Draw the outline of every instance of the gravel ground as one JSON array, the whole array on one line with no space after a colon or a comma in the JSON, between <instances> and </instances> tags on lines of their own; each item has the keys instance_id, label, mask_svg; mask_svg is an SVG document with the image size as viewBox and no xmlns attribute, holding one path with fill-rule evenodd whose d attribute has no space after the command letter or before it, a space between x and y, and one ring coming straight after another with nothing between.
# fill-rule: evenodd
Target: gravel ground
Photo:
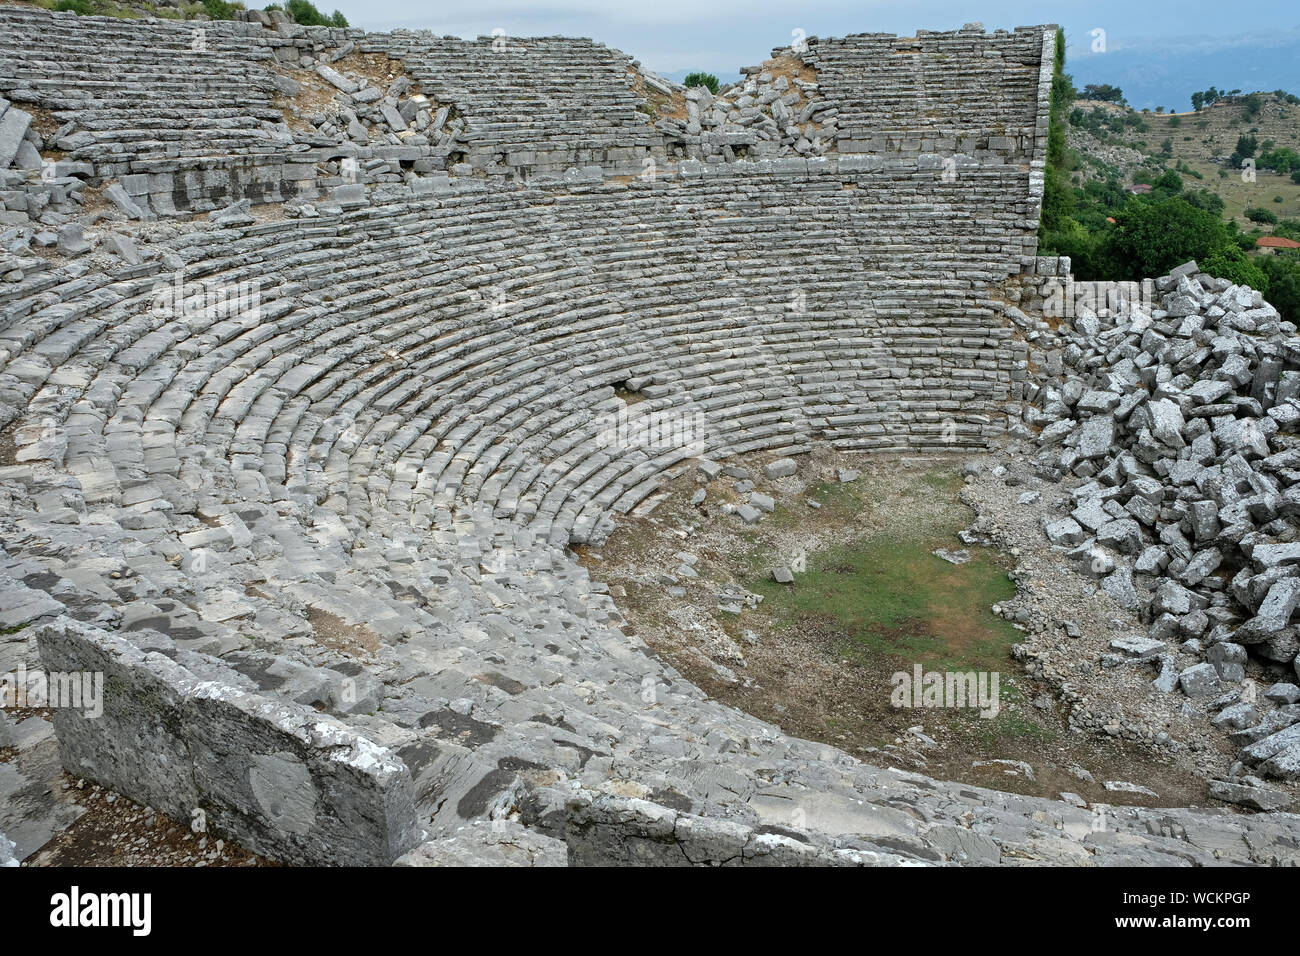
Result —
<instances>
[{"instance_id":1,"label":"gravel ground","mask_svg":"<svg viewBox=\"0 0 1300 956\"><path fill-rule=\"evenodd\" d=\"M1066 791L1097 800L1164 806L1220 806L1207 796L1203 777L1225 773L1234 752L1203 711L1184 707L1185 697L1153 692L1151 664L1103 670L1098 663L1113 637L1144 633L1144 628L1050 547L1038 524L1068 492L1034 477L1023 444L974 458L958 455L917 458L838 454L823 446L800 458L796 476L768 480L757 455L727 462L748 469L755 490L776 498L777 512L748 527L722 507L746 500L730 475L700 485L693 465L670 477L652 510L627 517L602 549L577 549L595 578L604 582L631 625L655 650L709 694L798 735L829 742L872 763L907 767L939 777L1050 797ZM869 538L947 533L965 526L986 530L1016 580L1018 596L1005 602L1003 615L1024 633L1010 679L1019 686L1023 718L1046 731L1013 741L982 740L938 711L892 713L876 704L887 692L887 674L867 672L837 654L836 634L808 625L773 635L766 608L747 607L738 615L718 612L716 595L744 575L745 556L759 545L765 566L789 565L802 555ZM820 482L835 483L839 468L857 469L868 504L850 516L807 507L807 499ZM966 462L980 468L956 494L923 484L926 473L960 474ZM1157 798L1104 791L1103 780L1140 781L1156 790ZM1022 506L1018 498L1033 489L1040 501ZM708 491L703 504L690 504L701 486ZM1082 636L1066 638L1065 621ZM686 575L684 555L696 559Z\"/></svg>"},{"instance_id":2,"label":"gravel ground","mask_svg":"<svg viewBox=\"0 0 1300 956\"><path fill-rule=\"evenodd\" d=\"M1210 725L1207 701L1193 702L1177 691L1164 695L1150 685L1157 673L1152 663L1134 663L1105 668L1101 662L1114 638L1145 635L1146 628L1134 613L1119 606L1100 589L1084 567L1073 565L1040 531L1043 519L1056 520L1070 511L1069 492L1081 479L1052 483L1036 478L1027 460L1033 449L1013 440L1003 451L970 460L981 472L967 478L962 497L980 514L975 526L986 533L1016 561L1017 598L1004 604L1004 615L1026 631L1022 657L1027 671L1055 688L1067 710L1071 726L1085 732L1134 741L1172 758L1204 777L1224 776L1237 754L1223 731ZM1247 666L1247 676L1265 684L1277 679L1254 661ZM1200 660L1179 652L1180 669ZM1038 492L1037 500L1025 501L1026 492ZM1293 794L1300 795L1300 787L1283 785Z\"/></svg>"}]
</instances>

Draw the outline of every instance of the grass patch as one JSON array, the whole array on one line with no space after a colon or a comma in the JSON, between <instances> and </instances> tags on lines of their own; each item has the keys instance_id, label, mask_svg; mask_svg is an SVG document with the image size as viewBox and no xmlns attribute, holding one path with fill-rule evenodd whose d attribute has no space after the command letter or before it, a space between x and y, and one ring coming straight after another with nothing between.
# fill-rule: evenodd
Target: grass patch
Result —
<instances>
[{"instance_id":1,"label":"grass patch","mask_svg":"<svg viewBox=\"0 0 1300 956\"><path fill-rule=\"evenodd\" d=\"M764 607L772 613L778 628L813 623L844 634L842 655L866 667L896 660L941 670L1003 670L1009 659L1009 646L1018 639L1018 631L991 611L991 604L1014 597L1015 587L989 551L973 551L970 562L956 567L930 553L941 541L875 537L844 547L836 547L809 557L807 573L797 575L794 586L781 585L757 575L746 586L765 597Z\"/></svg>"}]
</instances>

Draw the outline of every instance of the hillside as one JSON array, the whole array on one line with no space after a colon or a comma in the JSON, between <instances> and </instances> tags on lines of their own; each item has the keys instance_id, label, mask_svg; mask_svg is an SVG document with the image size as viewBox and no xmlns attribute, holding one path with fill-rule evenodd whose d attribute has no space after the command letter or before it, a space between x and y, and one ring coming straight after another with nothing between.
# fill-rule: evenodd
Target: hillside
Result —
<instances>
[{"instance_id":1,"label":"hillside","mask_svg":"<svg viewBox=\"0 0 1300 956\"><path fill-rule=\"evenodd\" d=\"M1263 95L1263 106L1250 118L1243 101L1220 102L1196 112L1165 114L1133 110L1113 104L1077 99L1072 105L1066 143L1078 154L1079 162L1070 177L1077 184L1117 177L1124 186L1151 181L1168 169L1180 172L1188 189L1208 189L1225 200L1224 216L1248 232L1258 226L1243 216L1245 208L1265 207L1282 219L1300 219L1300 186L1287 175L1257 168L1254 182L1243 181L1240 169L1230 167L1229 160L1241 135L1255 136L1262 150L1266 144L1300 151L1300 105L1282 101L1271 93Z\"/></svg>"}]
</instances>

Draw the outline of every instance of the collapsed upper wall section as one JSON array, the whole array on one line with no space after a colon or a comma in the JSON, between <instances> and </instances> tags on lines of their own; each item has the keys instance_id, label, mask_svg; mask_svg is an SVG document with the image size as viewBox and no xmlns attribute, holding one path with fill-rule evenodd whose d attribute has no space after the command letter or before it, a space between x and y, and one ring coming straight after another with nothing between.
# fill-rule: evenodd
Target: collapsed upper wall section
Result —
<instances>
[{"instance_id":1,"label":"collapsed upper wall section","mask_svg":"<svg viewBox=\"0 0 1300 956\"><path fill-rule=\"evenodd\" d=\"M972 29L904 37L870 34L818 39L780 50L718 96L663 80L623 53L587 39L490 37L468 40L410 31L368 34L360 30L299 27L278 16L272 23L135 20L75 16L22 7L0 7L0 96L32 116L24 165L1 173L9 190L23 171L59 183L57 199L80 199L85 185L121 186L105 196L131 219L213 210L243 199L253 203L314 202L338 188L400 182L427 192L452 177L469 176L515 185L537 179L645 176L687 160L720 163L844 154L949 158L950 171L974 163L1030 167L1045 156L1052 28L1028 27L990 33ZM21 202L42 204L27 188Z\"/></svg>"},{"instance_id":2,"label":"collapsed upper wall section","mask_svg":"<svg viewBox=\"0 0 1300 956\"><path fill-rule=\"evenodd\" d=\"M533 169L561 172L568 167L598 165L604 168L641 172L643 158L656 152L662 154L663 140L641 109L646 101L633 89L631 58L588 39L555 37L525 38L488 37L470 41L420 32L367 35L361 48L398 56L426 91L454 105L468 121L460 142L465 158L475 170L515 174Z\"/></svg>"}]
</instances>

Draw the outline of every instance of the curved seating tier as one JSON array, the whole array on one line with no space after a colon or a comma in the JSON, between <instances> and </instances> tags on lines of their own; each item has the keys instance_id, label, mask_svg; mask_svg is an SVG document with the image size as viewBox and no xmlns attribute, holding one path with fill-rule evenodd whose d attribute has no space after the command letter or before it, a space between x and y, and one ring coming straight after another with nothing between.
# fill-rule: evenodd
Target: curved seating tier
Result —
<instances>
[{"instance_id":1,"label":"curved seating tier","mask_svg":"<svg viewBox=\"0 0 1300 956\"><path fill-rule=\"evenodd\" d=\"M71 159L95 163L97 175L108 177L151 171L147 161L224 157L285 151L293 141L280 111L271 104L275 91L269 68L274 61L269 37L255 24L150 21L147 25L105 17L81 17L22 7L0 7L0 88L13 98L48 108L59 122L74 126L65 136Z\"/></svg>"},{"instance_id":2,"label":"curved seating tier","mask_svg":"<svg viewBox=\"0 0 1300 956\"><path fill-rule=\"evenodd\" d=\"M467 147L488 159L495 153L505 153L508 166L546 165L548 153L555 152L554 163L597 162L619 158L638 161L650 147L662 148L663 139L639 108L644 102L632 89L630 57L590 40L560 37L521 38L483 37L473 41L434 36L426 32L396 31L391 34L369 34L363 47L399 56L427 93L452 104L470 120L465 139Z\"/></svg>"},{"instance_id":3,"label":"curved seating tier","mask_svg":"<svg viewBox=\"0 0 1300 956\"><path fill-rule=\"evenodd\" d=\"M755 174L705 178L683 184L501 192L471 189L446 198L370 207L331 218L182 236L185 294L211 287L208 311L154 309L176 276L127 278L40 309L41 293L18 304L30 313L1 335L30 350L12 361L47 364L63 373L88 350L103 365L88 379L87 394L113 394L112 407L96 407L116 462L174 474L183 448L195 447L262 474L268 482L326 498L364 487L370 502L392 498L426 517L476 500L563 543L603 540L611 513L630 509L654 489L659 474L687 458L759 450L792 453L821 437L844 449L898 450L983 444L998 404L1012 394L1013 353L1009 335L981 290L1014 272L1026 247L1016 203L981 215L953 215L956 187L931 174L882 172L811 175L792 191L784 177ZM70 391L27 379L19 391L33 420L55 392L66 407ZM962 192L1007 188L1006 169L972 170ZM663 444L637 437L638 420L682 432ZM99 442L69 446L67 466L104 455ZM628 382L644 401L628 406L614 392ZM257 306L248 316L229 314L241 295Z\"/></svg>"}]
</instances>

